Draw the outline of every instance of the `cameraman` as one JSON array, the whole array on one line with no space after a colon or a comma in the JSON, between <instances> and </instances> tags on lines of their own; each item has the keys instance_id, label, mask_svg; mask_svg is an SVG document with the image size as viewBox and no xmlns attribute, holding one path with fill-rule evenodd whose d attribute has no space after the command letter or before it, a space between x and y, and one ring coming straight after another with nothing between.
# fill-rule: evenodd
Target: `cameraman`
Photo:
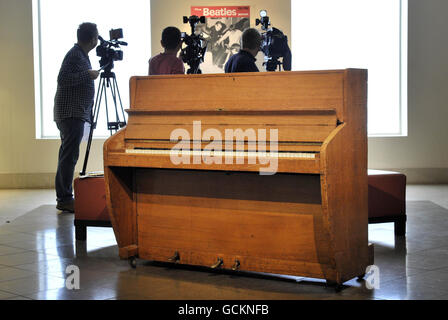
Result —
<instances>
[{"instance_id":1,"label":"cameraman","mask_svg":"<svg viewBox=\"0 0 448 320\"><path fill-rule=\"evenodd\" d=\"M176 74L184 74L185 70L184 65L181 59L177 57L177 53L181 48L182 44L181 37L181 33L179 29L175 27L168 27L163 30L162 35L161 44L164 49L164 53L161 53L153 57L149 61L149 75Z\"/></svg>"},{"instance_id":2,"label":"cameraman","mask_svg":"<svg viewBox=\"0 0 448 320\"><path fill-rule=\"evenodd\" d=\"M259 72L259 70L255 63L256 60L255 57L259 51L262 43L262 39L260 34L257 30L253 28L249 28L244 31L241 37L241 43L242 49L236 54L230 57L228 61L225 66L225 73L244 72Z\"/></svg>"},{"instance_id":3,"label":"cameraman","mask_svg":"<svg viewBox=\"0 0 448 320\"><path fill-rule=\"evenodd\" d=\"M72 49L69 50L64 59L57 80L57 89L55 97L54 112L54 120L60 132L61 144L59 151L57 171L55 179L55 184L57 199L57 204L56 208L63 211L74 212L73 205L73 198L72 185L75 167L77 161L79 156L79 148L84 132L84 126L85 122L91 122L93 102L95 91L94 81L99 75L99 71L93 70L88 55L88 53L97 46L98 40L98 32L96 24L92 23L82 23L77 30L77 42Z\"/></svg>"}]
</instances>

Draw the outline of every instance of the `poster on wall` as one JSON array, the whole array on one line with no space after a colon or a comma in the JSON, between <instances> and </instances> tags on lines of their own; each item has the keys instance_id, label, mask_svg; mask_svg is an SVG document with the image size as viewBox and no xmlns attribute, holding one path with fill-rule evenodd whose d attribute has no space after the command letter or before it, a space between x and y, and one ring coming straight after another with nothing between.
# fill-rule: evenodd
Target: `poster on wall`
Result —
<instances>
[{"instance_id":1,"label":"poster on wall","mask_svg":"<svg viewBox=\"0 0 448 320\"><path fill-rule=\"evenodd\" d=\"M197 24L196 29L196 33L201 33L208 43L204 61L200 67L203 73L223 73L225 64L230 56L238 52L240 48L240 39L244 30L250 27L250 6L191 6L191 15L201 16L205 16L206 20L206 24Z\"/></svg>"}]
</instances>

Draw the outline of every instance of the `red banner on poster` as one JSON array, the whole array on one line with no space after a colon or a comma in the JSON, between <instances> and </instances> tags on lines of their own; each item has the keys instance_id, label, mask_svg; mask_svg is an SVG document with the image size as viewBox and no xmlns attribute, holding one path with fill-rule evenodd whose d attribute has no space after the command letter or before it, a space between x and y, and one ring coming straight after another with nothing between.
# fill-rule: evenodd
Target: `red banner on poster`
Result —
<instances>
[{"instance_id":1,"label":"red banner on poster","mask_svg":"<svg viewBox=\"0 0 448 320\"><path fill-rule=\"evenodd\" d=\"M228 18L249 17L250 13L250 6L191 6L191 15L201 16L205 16L207 18Z\"/></svg>"}]
</instances>

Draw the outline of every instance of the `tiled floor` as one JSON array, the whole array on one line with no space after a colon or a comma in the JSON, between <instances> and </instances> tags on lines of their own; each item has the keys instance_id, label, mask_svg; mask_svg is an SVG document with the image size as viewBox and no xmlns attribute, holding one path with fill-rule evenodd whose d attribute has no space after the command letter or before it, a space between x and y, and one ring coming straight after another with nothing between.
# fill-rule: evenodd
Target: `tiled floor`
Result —
<instances>
[{"instance_id":1,"label":"tiled floor","mask_svg":"<svg viewBox=\"0 0 448 320\"><path fill-rule=\"evenodd\" d=\"M54 205L54 190L0 190L0 299L225 299L233 300L262 299L278 300L325 299L448 299L448 186L408 186L407 195L408 224L407 238L394 238L392 224L369 225L369 238L375 245L375 263L380 269L380 288L372 290L366 288L365 282L350 281L344 284L344 289L337 294L321 280L281 276L250 274L238 275L201 269L176 267L139 260L137 268L132 270L127 261L119 260L117 247L112 228L88 228L88 242L79 242L74 240L73 214L59 214ZM66 290L66 267L72 265L80 268L80 290Z\"/></svg>"}]
</instances>

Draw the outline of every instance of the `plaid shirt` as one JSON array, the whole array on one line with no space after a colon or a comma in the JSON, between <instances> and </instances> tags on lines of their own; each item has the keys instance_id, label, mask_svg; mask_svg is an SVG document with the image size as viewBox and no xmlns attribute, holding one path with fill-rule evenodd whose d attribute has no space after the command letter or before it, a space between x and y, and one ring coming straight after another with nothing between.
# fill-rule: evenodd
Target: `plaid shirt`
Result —
<instances>
[{"instance_id":1,"label":"plaid shirt","mask_svg":"<svg viewBox=\"0 0 448 320\"><path fill-rule=\"evenodd\" d=\"M88 71L92 67L88 56L77 43L73 48L67 53L63 61L57 80L57 91L55 96L54 113L54 121L58 121L70 118L77 118L85 121L90 122L92 117L92 111L95 89L94 80L90 79Z\"/></svg>"}]
</instances>

